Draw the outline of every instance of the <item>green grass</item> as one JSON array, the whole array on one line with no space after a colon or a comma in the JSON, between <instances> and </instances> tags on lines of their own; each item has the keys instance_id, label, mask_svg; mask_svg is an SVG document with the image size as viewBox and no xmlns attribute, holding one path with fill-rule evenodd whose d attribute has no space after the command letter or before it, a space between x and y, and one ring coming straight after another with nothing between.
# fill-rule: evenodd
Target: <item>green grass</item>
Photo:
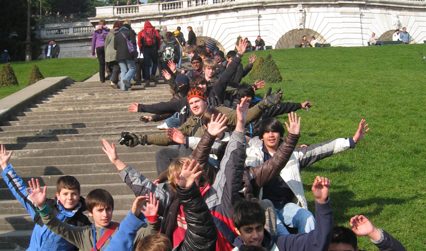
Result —
<instances>
[{"instance_id":1,"label":"green grass","mask_svg":"<svg viewBox=\"0 0 426 251\"><path fill-rule=\"evenodd\" d=\"M26 87L28 82L31 69L35 63L39 68L44 77L67 76L76 81L82 81L90 77L98 71L98 64L96 59L88 58L68 58L64 59L37 60L26 63L27 62L14 62L11 64L19 83L19 86L4 87L0 88L0 99L15 92Z\"/></svg>"},{"instance_id":2,"label":"green grass","mask_svg":"<svg viewBox=\"0 0 426 251\"><path fill-rule=\"evenodd\" d=\"M394 46L351 48L321 48L293 49L259 52L257 56L272 53L284 79L281 83L267 85L275 88L284 88L284 100L299 102L309 99L314 105L309 111L298 111L302 119L302 135L299 143L312 144L339 137L348 137L353 135L359 121L363 117L367 119L370 129L364 140L359 143L356 148L319 162L302 172L305 190L310 201L310 209L313 206L310 185L316 175L326 176L332 179L331 196L336 224L348 226L348 219L355 214L364 214L372 220L374 224L385 229L401 241L410 250L426 250L426 135L426 61L422 57L426 52L426 45ZM359 238L360 247L367 250L376 250L366 238Z\"/></svg>"}]
</instances>

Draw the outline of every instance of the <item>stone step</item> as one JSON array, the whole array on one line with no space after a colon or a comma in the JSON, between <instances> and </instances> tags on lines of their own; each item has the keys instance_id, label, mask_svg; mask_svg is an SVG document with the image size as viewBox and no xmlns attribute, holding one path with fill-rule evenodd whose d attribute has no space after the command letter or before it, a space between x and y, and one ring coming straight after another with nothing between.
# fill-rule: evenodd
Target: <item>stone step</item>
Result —
<instances>
[{"instance_id":1,"label":"stone step","mask_svg":"<svg viewBox=\"0 0 426 251\"><path fill-rule=\"evenodd\" d=\"M26 166L30 165L41 166L54 166L66 163L67 164L92 163L104 163L107 157L104 153L98 153L100 154L82 155L47 156L37 157L38 156L30 157L24 157L18 158L13 160L13 164L17 166ZM134 153L121 153L120 158L124 161L148 161L146 160L155 161L155 152L141 152L136 154Z\"/></svg>"},{"instance_id":2,"label":"stone step","mask_svg":"<svg viewBox=\"0 0 426 251\"><path fill-rule=\"evenodd\" d=\"M64 124L74 124L78 125L82 124L87 125L88 123L111 122L116 122L139 121L141 115L150 115L147 113L130 113L121 111L121 112L112 113L108 113L108 117L102 114L95 113L81 114L79 116L68 114L70 115L62 117L59 122L58 116L53 115L49 116L34 116L30 118L25 116L16 117L16 120L12 121L4 122L1 128L6 127L33 125L54 125L59 123ZM148 126L150 125L154 126L158 123L155 122L145 124ZM142 125L145 123L141 123Z\"/></svg>"},{"instance_id":3,"label":"stone step","mask_svg":"<svg viewBox=\"0 0 426 251\"><path fill-rule=\"evenodd\" d=\"M44 167L29 165L31 166L17 166L12 163L12 164L17 172L21 177L28 177L48 175L77 175L81 174L94 173L98 174L103 173L110 173L116 169L106 158L104 163L100 163L68 164L64 164L52 166L42 166ZM148 177L156 178L156 161L125 161L126 164L129 165L138 170Z\"/></svg>"},{"instance_id":4,"label":"stone step","mask_svg":"<svg viewBox=\"0 0 426 251\"><path fill-rule=\"evenodd\" d=\"M5 143L11 143L8 139L14 138L21 141L19 142L31 141L29 142L38 141L43 141L48 138L55 140L55 139L60 140L58 139L68 140L76 138L81 138L85 136L98 135L102 138L102 135L116 134L118 139L121 132L126 131L137 133L158 133L162 131L158 129L151 127L142 127L139 125L128 126L125 124L109 127L86 128L60 129L50 129L30 131L3 132L0 132L0 140Z\"/></svg>"},{"instance_id":5,"label":"stone step","mask_svg":"<svg viewBox=\"0 0 426 251\"><path fill-rule=\"evenodd\" d=\"M5 251L24 251L28 248L32 231L30 230L20 230L16 231L0 231L0 250Z\"/></svg>"},{"instance_id":6,"label":"stone step","mask_svg":"<svg viewBox=\"0 0 426 251\"><path fill-rule=\"evenodd\" d=\"M130 120L138 121L141 115L145 115L148 113L130 113L126 110L114 111L116 112L108 111L103 112L93 111L94 112L89 111L82 113L81 112L77 113L62 112L56 113L51 112L49 113L33 114L26 116L19 116L14 118L11 122L19 121L22 123L33 123L38 124L42 122L47 124L54 123L60 121L63 123L67 122L78 123L82 123L89 122L93 120L96 121L100 120L105 119L105 121L120 121L124 122ZM7 123L2 124L7 126Z\"/></svg>"},{"instance_id":7,"label":"stone step","mask_svg":"<svg viewBox=\"0 0 426 251\"><path fill-rule=\"evenodd\" d=\"M48 146L48 148L36 149L28 149L18 150L14 151L11 161L25 157L31 157L56 156L60 157L61 156L88 155L103 153L100 140L95 146L87 147L81 146L71 147L65 146L61 148L49 148L52 146ZM137 148L133 148L127 147L123 145L117 145L116 147L117 151L120 155L125 153L129 154L133 153L135 154L146 153L144 152L151 153L156 152L161 147L155 146L138 146ZM5 149L12 150L7 148Z\"/></svg>"},{"instance_id":8,"label":"stone step","mask_svg":"<svg viewBox=\"0 0 426 251\"><path fill-rule=\"evenodd\" d=\"M151 123L147 123L140 121L140 117L139 116L123 121L111 120L113 121L102 121L101 118L92 119L88 118L86 120L88 121L83 121L71 123L65 123L58 119L55 121L52 117L52 120L43 122L48 124L42 124L38 123L32 124L29 120L28 123L21 123L24 125L20 125L14 126L18 129L14 129L9 126L4 126L0 127L0 133L16 132L23 131L32 131L46 129L54 130L55 129L59 130L63 129L65 130L70 129L74 129L78 130L96 128L103 128L112 127L110 128L119 127L123 127L127 125L132 126L137 126L143 128L154 128L162 122Z\"/></svg>"},{"instance_id":9,"label":"stone step","mask_svg":"<svg viewBox=\"0 0 426 251\"><path fill-rule=\"evenodd\" d=\"M160 100L166 100L171 98L171 94L164 91L160 92L156 92L148 93L144 97L140 98L139 96L131 97L133 96L118 96L114 94L107 94L96 98L90 97L82 98L84 97L77 97L73 96L57 98L53 97L49 99L42 100L39 104L36 104L30 107L38 107L42 105L51 106L61 106L83 102L88 105L103 105L105 102L105 100L113 101L118 104L130 104L131 102L135 102L152 103L156 102Z\"/></svg>"},{"instance_id":10,"label":"stone step","mask_svg":"<svg viewBox=\"0 0 426 251\"><path fill-rule=\"evenodd\" d=\"M56 124L42 124L20 123L23 125L5 126L1 126L0 131L5 133L12 132L19 132L32 131L52 129L56 130L61 129L71 129L94 128L99 128L108 126L109 127L118 127L123 125L123 121L103 121L99 120L97 121L88 122L80 123L66 123ZM129 127L137 126L143 128L152 128L161 123L162 122L152 123L146 123L139 121L139 117L138 120L127 120L126 123ZM55 122L58 123L58 121Z\"/></svg>"},{"instance_id":11,"label":"stone step","mask_svg":"<svg viewBox=\"0 0 426 251\"><path fill-rule=\"evenodd\" d=\"M130 97L128 98L136 97L148 97L153 94L161 94L165 95L170 94L170 88L165 86L157 88L149 88L145 90L138 90L126 92L121 91L110 88L104 89L103 88L99 89L94 88L86 89L66 89L62 91L58 92L51 96L46 98L56 97L54 96L60 96L59 100L60 99L84 99L97 98L108 95L112 96L121 97Z\"/></svg>"},{"instance_id":12,"label":"stone step","mask_svg":"<svg viewBox=\"0 0 426 251\"><path fill-rule=\"evenodd\" d=\"M137 90L126 92L113 89L107 84L96 82L87 83L74 83L52 94L46 96L36 104L29 105L25 110L16 113L13 119L1 122L0 133L0 143L5 144L8 149L14 151L11 161L17 172L26 183L31 177L38 177L47 188L48 197L54 198L56 190L56 180L63 175L74 175L80 182L82 195L86 196L88 192L96 188L102 188L107 190L113 195L115 203L115 209L114 220L121 220L127 213L130 208L135 197L132 191L121 180L116 169L102 151L100 140L104 138L117 144L121 131L131 131L137 133L157 133L162 132L155 127L162 122L145 124L139 121L140 116L147 113L131 113L126 110L131 102L154 103L170 100L171 96L168 84L149 87L145 90ZM33 225L30 218L20 204L14 198L4 183L0 180L0 236L0 250L23 250L27 248ZM134 167L150 179L155 179L157 175L155 161L155 152L160 148L155 146L140 146L133 148L117 145L117 151L120 157L125 163Z\"/></svg>"},{"instance_id":13,"label":"stone step","mask_svg":"<svg viewBox=\"0 0 426 251\"><path fill-rule=\"evenodd\" d=\"M68 141L91 140L100 140L104 138L108 138L113 139L116 143L120 139L120 135L121 131L132 131L127 128L124 130L120 130L100 132L90 133L84 135L80 134L62 134L64 135L58 134L32 135L26 136L16 137L6 134L0 135L0 142L3 144L24 144L32 142L41 142L64 141ZM138 133L159 133L164 131L158 129L154 129L151 131L146 131L142 132L138 130L134 130L131 132Z\"/></svg>"},{"instance_id":14,"label":"stone step","mask_svg":"<svg viewBox=\"0 0 426 251\"><path fill-rule=\"evenodd\" d=\"M40 142L27 142L4 144L8 150L30 150L34 149L37 150L41 148L52 149L60 148L89 147L101 147L101 143L100 139L88 139L82 138L81 140L69 141L62 141ZM118 144L119 135L115 134L105 134L103 138L111 142L116 144L118 152L125 151L126 147ZM145 146L138 146L136 151L143 151L146 149L152 149L152 151L156 151L160 147L153 145L149 145ZM159 132L165 132L160 130L159 130Z\"/></svg>"},{"instance_id":15,"label":"stone step","mask_svg":"<svg viewBox=\"0 0 426 251\"><path fill-rule=\"evenodd\" d=\"M119 177L119 173L111 163L110 171L107 173L98 173L82 172L81 174L77 174L73 175L80 183L80 184L91 185L107 183L107 184L118 183L122 182L121 178ZM46 186L56 186L56 183L59 177L63 175L40 175L42 176L34 175L28 176L30 177L21 176L26 185L31 178L35 178L39 179L41 185ZM156 178L156 172L155 165L149 173L147 169L143 170L143 175L149 178ZM0 184L0 189L8 189L7 185L2 181Z\"/></svg>"}]
</instances>

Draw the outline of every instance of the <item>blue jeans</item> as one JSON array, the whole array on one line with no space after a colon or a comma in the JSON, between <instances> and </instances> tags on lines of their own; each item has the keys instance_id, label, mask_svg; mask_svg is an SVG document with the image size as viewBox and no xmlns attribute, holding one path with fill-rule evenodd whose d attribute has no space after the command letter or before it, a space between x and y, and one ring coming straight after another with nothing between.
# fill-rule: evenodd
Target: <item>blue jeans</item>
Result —
<instances>
[{"instance_id":1,"label":"blue jeans","mask_svg":"<svg viewBox=\"0 0 426 251\"><path fill-rule=\"evenodd\" d=\"M124 60L121 60L118 62L120 67L120 72L121 70L120 77L121 79L119 83L119 86L121 90L126 90L130 88L130 82L133 77L134 76L136 67L135 66L135 61L132 59L128 59Z\"/></svg>"},{"instance_id":2,"label":"blue jeans","mask_svg":"<svg viewBox=\"0 0 426 251\"><path fill-rule=\"evenodd\" d=\"M169 128L178 128L180 125L179 113L177 112L175 113L170 117L166 119L165 118L165 122Z\"/></svg>"},{"instance_id":3,"label":"blue jeans","mask_svg":"<svg viewBox=\"0 0 426 251\"><path fill-rule=\"evenodd\" d=\"M298 233L308 233L315 229L315 219L310 211L299 206L294 203L286 203L283 209L276 209L277 219L277 232L279 236L286 235L290 234L286 228L286 226L293 228L297 228Z\"/></svg>"}]
</instances>

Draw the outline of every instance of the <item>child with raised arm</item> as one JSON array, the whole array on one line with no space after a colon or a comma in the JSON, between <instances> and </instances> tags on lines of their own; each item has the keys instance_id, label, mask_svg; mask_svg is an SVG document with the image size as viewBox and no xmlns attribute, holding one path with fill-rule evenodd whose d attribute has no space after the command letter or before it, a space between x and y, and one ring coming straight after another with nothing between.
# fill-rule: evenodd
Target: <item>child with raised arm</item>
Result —
<instances>
[{"instance_id":1,"label":"child with raised arm","mask_svg":"<svg viewBox=\"0 0 426 251\"><path fill-rule=\"evenodd\" d=\"M31 217L35 224L32 232L28 250L64 250L66 251L77 250L76 247L58 235L49 230L43 223L32 201L28 199L27 187L22 179L16 172L12 165L9 161L13 151L8 151L4 145L0 145L0 165L2 169L2 177L8 188L13 195L26 210ZM46 202L52 209L52 214L60 221L76 226L83 226L91 224L90 220L83 213L85 210L85 201L80 195L80 184L76 178L72 176L62 176L57 180L56 187L56 199L47 199Z\"/></svg>"},{"instance_id":2,"label":"child with raised arm","mask_svg":"<svg viewBox=\"0 0 426 251\"><path fill-rule=\"evenodd\" d=\"M327 178L317 176L314 181L312 186L312 190L315 200L316 218L317 220L315 229L309 233L299 234L291 234L284 236L279 236L275 239L264 229L265 223L265 214L264 210L256 200L243 200L235 205L233 217L234 223L239 233L239 237L234 241L235 251L240 250L248 246L262 247L268 250L273 250L288 251L292 250L309 251L321 251L327 248L330 241L332 226L333 224L331 207L329 201L329 190L330 182Z\"/></svg>"},{"instance_id":3,"label":"child with raised arm","mask_svg":"<svg viewBox=\"0 0 426 251\"><path fill-rule=\"evenodd\" d=\"M55 218L52 214L51 207L46 204L46 187L41 188L38 179L32 179L28 182L30 190L29 198L37 208L44 224L53 232L61 236L79 249L84 251L95 250L104 250L109 244L110 239L114 234L122 236L122 242L124 242L125 250L133 250L133 236L124 233L130 229L138 229L146 224L144 215L140 213L143 202L148 198L145 196L138 196L135 200L130 211L120 224L112 221L114 205L114 201L110 193L103 189L93 189L86 197L87 210L89 211L89 215L93 218L93 224L89 226L76 227L62 222ZM135 218L141 218L141 221L136 221Z\"/></svg>"}]
</instances>

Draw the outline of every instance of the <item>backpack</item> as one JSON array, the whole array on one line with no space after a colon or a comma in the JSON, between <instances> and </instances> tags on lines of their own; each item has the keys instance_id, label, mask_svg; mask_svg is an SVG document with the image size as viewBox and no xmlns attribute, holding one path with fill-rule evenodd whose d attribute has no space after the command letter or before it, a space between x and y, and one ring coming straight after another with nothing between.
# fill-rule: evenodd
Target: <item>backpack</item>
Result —
<instances>
[{"instance_id":1,"label":"backpack","mask_svg":"<svg viewBox=\"0 0 426 251\"><path fill-rule=\"evenodd\" d=\"M143 38L144 46L149 46L147 47L154 46L156 43L155 30L153 29L149 31L144 31L144 34Z\"/></svg>"},{"instance_id":2,"label":"backpack","mask_svg":"<svg viewBox=\"0 0 426 251\"><path fill-rule=\"evenodd\" d=\"M162 54L162 58L164 62L166 62L170 60L174 60L174 58L175 54L173 45L166 45Z\"/></svg>"}]
</instances>

